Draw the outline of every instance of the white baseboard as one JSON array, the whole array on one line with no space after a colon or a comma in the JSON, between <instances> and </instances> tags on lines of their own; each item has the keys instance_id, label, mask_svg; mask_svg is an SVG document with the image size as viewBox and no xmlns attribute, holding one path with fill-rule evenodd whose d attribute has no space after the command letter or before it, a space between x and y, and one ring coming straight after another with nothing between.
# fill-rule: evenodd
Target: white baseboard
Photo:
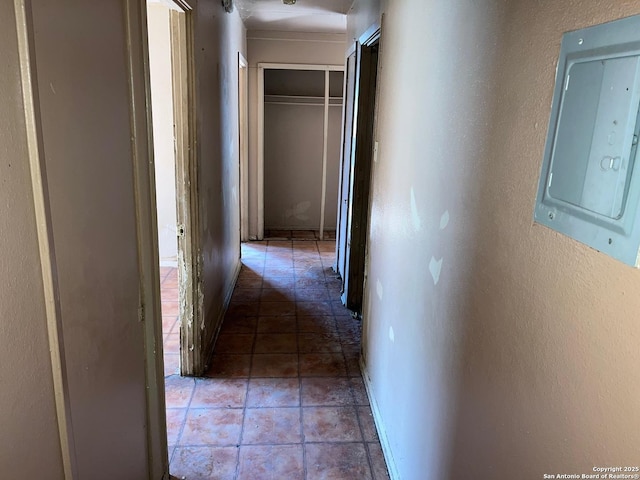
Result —
<instances>
[{"instance_id":1,"label":"white baseboard","mask_svg":"<svg viewBox=\"0 0 640 480\"><path fill-rule=\"evenodd\" d=\"M382 420L381 413L374 395L370 379L362 355L360 358L360 369L371 408L375 426L377 431L387 467L389 475L391 480L401 480L393 456L388 438Z\"/></svg>"}]
</instances>

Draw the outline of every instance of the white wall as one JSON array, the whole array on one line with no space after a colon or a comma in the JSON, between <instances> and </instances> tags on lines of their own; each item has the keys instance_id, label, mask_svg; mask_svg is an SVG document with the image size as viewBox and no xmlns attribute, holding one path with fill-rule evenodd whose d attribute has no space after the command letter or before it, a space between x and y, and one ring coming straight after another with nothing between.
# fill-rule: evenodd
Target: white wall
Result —
<instances>
[{"instance_id":1,"label":"white wall","mask_svg":"<svg viewBox=\"0 0 640 480\"><path fill-rule=\"evenodd\" d=\"M257 63L284 63L301 64L344 65L346 44L344 35L334 34L307 34L290 32L251 31L247 35L247 46L249 69L249 205L249 236L254 239L258 232L258 215L257 211L258 201L256 194L257 190L257 92ZM335 207L331 214L335 216Z\"/></svg>"},{"instance_id":2,"label":"white wall","mask_svg":"<svg viewBox=\"0 0 640 480\"><path fill-rule=\"evenodd\" d=\"M160 264L164 266L177 266L176 215L175 152L175 145L171 57L171 53L169 8L162 4L148 4L147 10L148 16L149 53L152 111L153 119L154 156L158 234Z\"/></svg>"},{"instance_id":3,"label":"white wall","mask_svg":"<svg viewBox=\"0 0 640 480\"><path fill-rule=\"evenodd\" d=\"M449 2L408 0L383 2L384 24L379 81L378 162L374 164L364 312L364 356L365 372L394 471L404 480L542 478L544 473L590 473L595 465L636 465L640 433L640 351L637 347L640 280L639 272L532 222L532 217L554 82L555 68L562 32L640 12L636 3L623 1L602 9L602 2L514 2L457 0ZM359 35L380 13L371 2L357 0L348 21L350 37Z\"/></svg>"}]
</instances>

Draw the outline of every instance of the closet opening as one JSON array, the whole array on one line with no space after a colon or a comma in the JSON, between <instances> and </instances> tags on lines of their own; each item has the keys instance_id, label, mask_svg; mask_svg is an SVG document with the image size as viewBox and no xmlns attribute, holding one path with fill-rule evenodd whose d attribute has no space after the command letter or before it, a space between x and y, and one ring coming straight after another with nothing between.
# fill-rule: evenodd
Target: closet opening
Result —
<instances>
[{"instance_id":1,"label":"closet opening","mask_svg":"<svg viewBox=\"0 0 640 480\"><path fill-rule=\"evenodd\" d=\"M258 216L259 238L283 238L335 240L337 221L336 216L340 175L340 158L344 66L265 64L259 64L258 119Z\"/></svg>"}]
</instances>

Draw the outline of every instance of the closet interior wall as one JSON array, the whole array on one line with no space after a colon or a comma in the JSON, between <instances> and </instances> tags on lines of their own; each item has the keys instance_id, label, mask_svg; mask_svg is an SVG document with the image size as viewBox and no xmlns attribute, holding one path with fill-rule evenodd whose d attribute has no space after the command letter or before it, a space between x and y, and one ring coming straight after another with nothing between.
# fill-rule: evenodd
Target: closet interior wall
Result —
<instances>
[{"instance_id":1,"label":"closet interior wall","mask_svg":"<svg viewBox=\"0 0 640 480\"><path fill-rule=\"evenodd\" d=\"M335 231L338 194L343 78L343 71L315 70L264 69L264 230L306 230Z\"/></svg>"}]
</instances>

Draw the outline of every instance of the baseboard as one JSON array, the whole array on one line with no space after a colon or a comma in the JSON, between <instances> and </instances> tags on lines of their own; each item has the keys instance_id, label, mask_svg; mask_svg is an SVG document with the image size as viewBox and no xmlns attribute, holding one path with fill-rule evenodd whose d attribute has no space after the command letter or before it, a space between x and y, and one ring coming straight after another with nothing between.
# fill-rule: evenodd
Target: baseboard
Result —
<instances>
[{"instance_id":1,"label":"baseboard","mask_svg":"<svg viewBox=\"0 0 640 480\"><path fill-rule=\"evenodd\" d=\"M375 426L378 434L388 471L391 480L401 480L393 456L388 438L382 421L382 417L375 397L367 369L362 356L360 358L360 369L371 408Z\"/></svg>"},{"instance_id":2,"label":"baseboard","mask_svg":"<svg viewBox=\"0 0 640 480\"><path fill-rule=\"evenodd\" d=\"M226 314L229 307L234 290L238 280L242 264L239 258L232 276L233 280L227 285L223 301L222 307L218 313L217 318L216 328L210 342L208 342L207 348L208 354L205 369L206 371L210 366L214 350L215 344L219 335Z\"/></svg>"}]
</instances>

